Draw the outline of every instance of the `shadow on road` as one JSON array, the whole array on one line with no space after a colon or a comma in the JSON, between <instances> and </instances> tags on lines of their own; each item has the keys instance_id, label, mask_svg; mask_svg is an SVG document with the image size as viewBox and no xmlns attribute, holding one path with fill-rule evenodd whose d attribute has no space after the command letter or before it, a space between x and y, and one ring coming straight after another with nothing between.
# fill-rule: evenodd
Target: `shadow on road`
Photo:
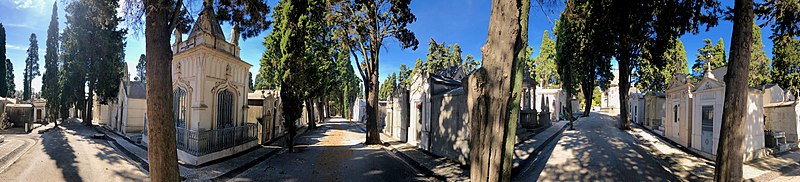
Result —
<instances>
[{"instance_id":1,"label":"shadow on road","mask_svg":"<svg viewBox=\"0 0 800 182\"><path fill-rule=\"evenodd\" d=\"M368 146L363 144L365 137L364 132L352 123L346 122L328 122L320 125L318 129L309 131L298 139L296 143L297 151L292 153L282 153L269 158L235 177L230 181L418 181L418 173L404 165L385 150L378 146Z\"/></svg>"},{"instance_id":2,"label":"shadow on road","mask_svg":"<svg viewBox=\"0 0 800 182\"><path fill-rule=\"evenodd\" d=\"M595 116L583 119L575 125L577 131L565 131L559 139L545 148L533 162L538 166L528 171L530 174L524 181L536 180L541 181L600 181L606 180L615 181L679 181L676 177L661 167L651 156L636 145L633 138L616 128L613 120Z\"/></svg>"},{"instance_id":3,"label":"shadow on road","mask_svg":"<svg viewBox=\"0 0 800 182\"><path fill-rule=\"evenodd\" d=\"M45 153L52 159L56 162L57 167L61 170L64 180L69 181L78 182L83 181L79 175L78 167L75 160L76 158L75 152L72 147L69 143L65 135L65 131L60 128L53 128L52 131L46 133L40 136L42 139L42 143L44 147Z\"/></svg>"}]
</instances>

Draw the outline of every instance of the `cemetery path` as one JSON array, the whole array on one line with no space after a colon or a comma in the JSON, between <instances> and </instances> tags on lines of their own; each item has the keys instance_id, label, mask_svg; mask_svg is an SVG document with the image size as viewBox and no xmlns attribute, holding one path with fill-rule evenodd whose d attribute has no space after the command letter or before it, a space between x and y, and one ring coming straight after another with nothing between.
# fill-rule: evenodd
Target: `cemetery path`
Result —
<instances>
[{"instance_id":1,"label":"cemetery path","mask_svg":"<svg viewBox=\"0 0 800 182\"><path fill-rule=\"evenodd\" d=\"M92 139L91 136L96 133L94 129L76 122L66 122L59 128L55 128L38 136L38 142L0 175L1 181L139 181L146 180L147 175L134 165L129 162L124 156L102 139Z\"/></svg>"},{"instance_id":2,"label":"cemetery path","mask_svg":"<svg viewBox=\"0 0 800 182\"><path fill-rule=\"evenodd\" d=\"M318 129L309 131L298 139L296 146L297 153L280 153L265 160L238 175L229 181L414 181L427 180L412 168L379 146L365 146L363 143L365 139L365 133L356 124L341 120L334 120L318 125Z\"/></svg>"},{"instance_id":3,"label":"cemetery path","mask_svg":"<svg viewBox=\"0 0 800 182\"><path fill-rule=\"evenodd\" d=\"M536 180L541 181L679 181L675 176L658 164L651 155L639 147L634 138L616 127L618 121L606 115L592 114L592 116L579 119L575 125L575 130L567 130L555 141L550 143L539 155L544 160L538 160L532 163L530 169L519 174L515 180L528 181Z\"/></svg>"}]
</instances>

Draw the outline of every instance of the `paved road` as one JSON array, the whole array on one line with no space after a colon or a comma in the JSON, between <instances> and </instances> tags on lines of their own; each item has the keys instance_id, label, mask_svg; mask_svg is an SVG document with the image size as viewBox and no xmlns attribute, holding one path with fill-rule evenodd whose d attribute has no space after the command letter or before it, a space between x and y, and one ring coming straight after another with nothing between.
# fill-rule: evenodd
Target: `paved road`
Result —
<instances>
[{"instance_id":1,"label":"paved road","mask_svg":"<svg viewBox=\"0 0 800 182\"><path fill-rule=\"evenodd\" d=\"M362 144L365 138L364 132L353 124L342 121L331 121L312 131L299 139L297 145L298 152L292 153L282 153L269 158L235 177L230 181L418 181L427 179L410 167L378 146L366 146Z\"/></svg>"},{"instance_id":2,"label":"paved road","mask_svg":"<svg viewBox=\"0 0 800 182\"><path fill-rule=\"evenodd\" d=\"M142 181L147 177L141 170L130 163L116 150L103 140L91 139L90 136L95 133L93 129L77 123L65 123L62 129L55 129L38 136L40 140L36 144L0 175L0 181L122 181Z\"/></svg>"},{"instance_id":3,"label":"paved road","mask_svg":"<svg viewBox=\"0 0 800 182\"><path fill-rule=\"evenodd\" d=\"M557 142L552 142L527 169L522 171L514 180L523 181L655 181L679 181L676 177L660 166L655 159L635 144L635 139L626 133L616 128L616 121L609 117L595 114L591 117L583 118L575 125L575 131L565 131Z\"/></svg>"}]
</instances>

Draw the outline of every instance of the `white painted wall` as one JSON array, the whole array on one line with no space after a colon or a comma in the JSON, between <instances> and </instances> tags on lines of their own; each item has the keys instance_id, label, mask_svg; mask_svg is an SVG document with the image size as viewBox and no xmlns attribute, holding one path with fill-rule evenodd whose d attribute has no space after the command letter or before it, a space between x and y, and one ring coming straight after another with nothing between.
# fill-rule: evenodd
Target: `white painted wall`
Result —
<instances>
[{"instance_id":1,"label":"white painted wall","mask_svg":"<svg viewBox=\"0 0 800 182\"><path fill-rule=\"evenodd\" d=\"M662 122L664 126L664 136L677 143L684 146L690 146L692 142L692 138L691 134L692 128L693 100L694 96L690 91L693 87L690 85L685 85L676 87L667 91L666 99L663 108L665 112L664 118ZM677 110L677 118L674 116Z\"/></svg>"}]
</instances>

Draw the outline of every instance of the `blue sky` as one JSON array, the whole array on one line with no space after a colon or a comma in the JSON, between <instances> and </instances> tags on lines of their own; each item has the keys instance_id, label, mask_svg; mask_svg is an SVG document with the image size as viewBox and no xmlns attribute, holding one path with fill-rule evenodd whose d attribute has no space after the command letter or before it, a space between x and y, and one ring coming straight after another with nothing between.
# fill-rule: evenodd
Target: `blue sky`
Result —
<instances>
[{"instance_id":1,"label":"blue sky","mask_svg":"<svg viewBox=\"0 0 800 182\"><path fill-rule=\"evenodd\" d=\"M490 0L418 0L411 3L411 11L416 15L417 21L411 24L410 28L415 34L420 43L418 50L402 49L396 41L391 39L385 42L380 54L380 76L382 80L388 75L399 70L399 64L413 66L417 58L425 59L429 40L433 37L438 43L445 42L449 44L457 43L461 46L464 56L470 54L481 61L480 48L486 41L491 4ZM0 22L6 27L7 41L7 56L13 61L17 88L22 90L22 70L29 43L28 39L31 33L36 33L39 40L40 72L44 72L44 57L46 34L53 2L58 1L60 29L65 27L64 10L65 5L61 0L0 0ZM550 21L555 21L563 7L563 2L553 5L542 6L534 1L531 8L529 34L529 45L534 48L534 56L538 55L542 35L544 30L552 31L553 25ZM687 57L690 67L696 58L697 49L703 46L703 39L709 38L715 42L720 38L724 38L726 49L730 50L730 39L732 28L732 22L720 20L720 24L713 28L695 35L688 34L681 37L687 52ZM241 51L241 59L253 65L250 70L254 76L258 73L260 56L265 49L262 44L263 38L272 30L267 30L256 37L240 41ZM142 33L135 34L131 31L126 39L125 59L129 66L129 72L133 73L134 68L140 54L144 53L145 43ZM762 37L768 57L772 58L772 41L767 37L772 34L768 27L763 27L762 32ZM34 79L33 87L37 92L41 86L41 77ZM224 31L229 38L230 25L223 25ZM722 1L724 6L732 6L732 1ZM274 6L278 0L269 0L268 4ZM196 15L200 9L195 9L190 12Z\"/></svg>"}]
</instances>

